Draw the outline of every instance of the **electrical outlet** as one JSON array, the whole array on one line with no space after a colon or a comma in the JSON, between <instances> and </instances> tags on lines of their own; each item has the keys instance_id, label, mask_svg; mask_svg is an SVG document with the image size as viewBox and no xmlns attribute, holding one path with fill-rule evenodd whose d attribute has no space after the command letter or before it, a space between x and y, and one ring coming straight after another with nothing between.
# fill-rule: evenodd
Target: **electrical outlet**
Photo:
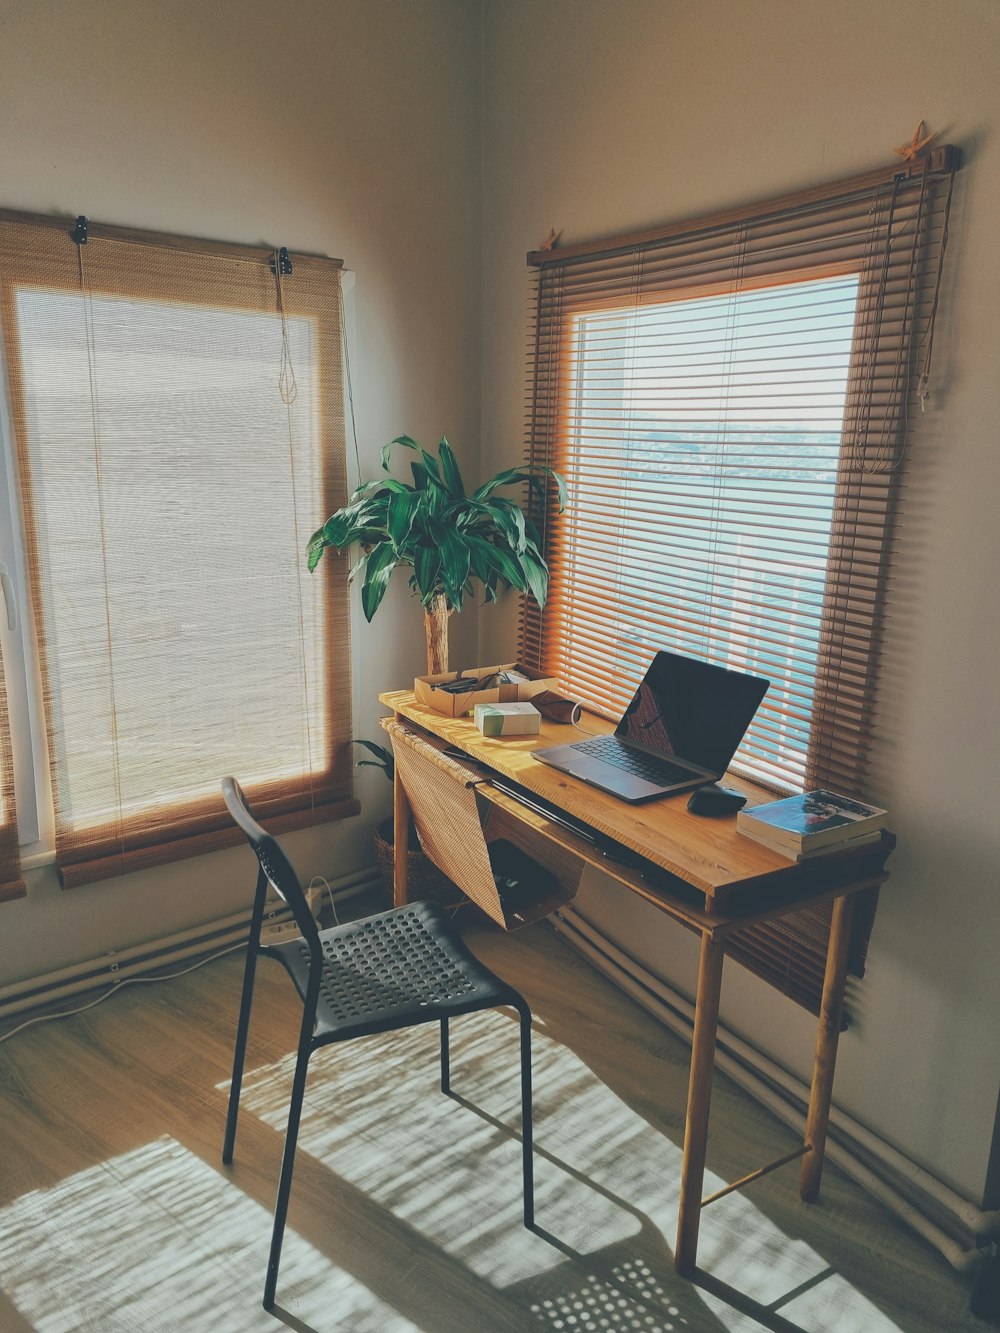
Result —
<instances>
[{"instance_id":1,"label":"electrical outlet","mask_svg":"<svg viewBox=\"0 0 1000 1333\"><path fill-rule=\"evenodd\" d=\"M266 944L273 944L300 937L300 932L294 920L268 921L266 915L261 934L261 943ZM321 885L308 887L305 892L306 899L314 918L319 919L323 904L323 889ZM266 912L287 911L280 899L276 897L265 904Z\"/></svg>"},{"instance_id":2,"label":"electrical outlet","mask_svg":"<svg viewBox=\"0 0 1000 1333\"><path fill-rule=\"evenodd\" d=\"M266 925L261 930L261 944L266 945L271 945L301 937L300 932L294 920Z\"/></svg>"}]
</instances>

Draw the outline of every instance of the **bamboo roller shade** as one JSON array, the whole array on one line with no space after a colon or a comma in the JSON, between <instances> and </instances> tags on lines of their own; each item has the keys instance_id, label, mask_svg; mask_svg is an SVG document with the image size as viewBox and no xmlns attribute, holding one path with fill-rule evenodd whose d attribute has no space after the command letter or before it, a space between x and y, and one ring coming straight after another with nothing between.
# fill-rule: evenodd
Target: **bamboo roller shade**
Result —
<instances>
[{"instance_id":1,"label":"bamboo roller shade","mask_svg":"<svg viewBox=\"0 0 1000 1333\"><path fill-rule=\"evenodd\" d=\"M530 836L490 810L482 811L475 788L484 781L481 769L473 763L444 753L447 743L387 719L381 723L391 738L399 782L403 783L420 843L426 855L492 920L507 931L529 923L565 904L576 892L583 865L573 864L564 852ZM498 891L484 829L484 816L493 841L499 836L515 843L558 879L558 889L545 891L532 903L519 902L516 911L507 909Z\"/></svg>"},{"instance_id":2,"label":"bamboo roller shade","mask_svg":"<svg viewBox=\"0 0 1000 1333\"><path fill-rule=\"evenodd\" d=\"M92 225L86 245L75 245L70 221L0 213L0 297L36 637L40 653L59 869L66 887L239 842L219 795L220 776L235 771L264 822L277 830L356 812L347 742L351 732L347 581L333 560L309 577L303 552L310 533L346 498L340 262L292 255L293 272L277 279L268 250Z\"/></svg>"},{"instance_id":3,"label":"bamboo roller shade","mask_svg":"<svg viewBox=\"0 0 1000 1333\"><path fill-rule=\"evenodd\" d=\"M444 755L444 745L431 738L418 736L399 724L391 723L385 726L391 738L398 776L406 791L415 827L426 855L484 912L499 925L505 925L505 916L491 868L474 785L483 780L480 770L472 764Z\"/></svg>"},{"instance_id":4,"label":"bamboo roller shade","mask_svg":"<svg viewBox=\"0 0 1000 1333\"><path fill-rule=\"evenodd\" d=\"M656 649L666 648L765 676L773 683L732 764L737 772L784 792L820 786L863 795L873 723L882 610L889 576L891 521L898 499L909 419L926 391L958 149L946 146L924 160L695 221L529 255L532 268L526 395L527 461L563 471L571 493L568 513L536 508L552 582L544 611L524 600L520 660L558 678L562 689L604 717L620 717ZM804 923L797 939L764 925L734 939L732 953L816 1010L827 929ZM853 966L859 971L874 913L874 899L856 915Z\"/></svg>"}]
</instances>

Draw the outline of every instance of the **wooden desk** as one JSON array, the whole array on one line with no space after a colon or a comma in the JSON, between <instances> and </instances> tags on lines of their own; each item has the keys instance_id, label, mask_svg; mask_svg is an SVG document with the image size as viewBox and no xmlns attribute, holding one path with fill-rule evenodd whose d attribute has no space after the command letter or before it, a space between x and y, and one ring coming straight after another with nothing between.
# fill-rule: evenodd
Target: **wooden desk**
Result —
<instances>
[{"instance_id":1,"label":"wooden desk","mask_svg":"<svg viewBox=\"0 0 1000 1333\"><path fill-rule=\"evenodd\" d=\"M401 719L470 756L487 769L480 795L581 861L598 867L701 938L674 1267L687 1277L695 1270L701 1207L800 1156L800 1196L809 1203L819 1195L846 978L854 895L885 881L885 861L896 843L891 833L853 852L841 852L796 863L736 833L735 816L710 819L689 814L686 794L632 807L531 759L532 749L566 742L567 728L543 721L540 736L484 739L470 719L452 719L418 704L409 690L380 695L380 701ZM704 1199L702 1195L722 971L727 936L752 922L776 918L823 898L834 900L809 1104L802 1147ZM631 865L601 852L592 843L488 784L489 771L499 775L586 824L623 850ZM398 906L406 902L406 835L409 813L407 793L397 775L395 791L395 898ZM773 799L773 794L733 777L726 780L746 791L752 803ZM613 725L588 716L588 731L612 731Z\"/></svg>"}]
</instances>

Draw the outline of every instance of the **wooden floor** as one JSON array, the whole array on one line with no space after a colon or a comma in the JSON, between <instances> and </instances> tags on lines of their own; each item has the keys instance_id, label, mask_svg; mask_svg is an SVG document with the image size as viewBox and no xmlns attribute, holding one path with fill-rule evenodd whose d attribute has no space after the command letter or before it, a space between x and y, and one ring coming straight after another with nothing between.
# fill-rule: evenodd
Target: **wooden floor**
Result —
<instances>
[{"instance_id":1,"label":"wooden floor","mask_svg":"<svg viewBox=\"0 0 1000 1333\"><path fill-rule=\"evenodd\" d=\"M679 1280L671 1270L688 1049L594 972L543 924L509 938L479 925L469 931L474 949L525 994L534 1009L538 1234L520 1226L516 1023L504 1013L473 1016L453 1023L453 1099L437 1091L436 1026L326 1049L312 1062L275 1315L259 1307L297 1020L286 977L275 964L261 964L235 1164L225 1170L219 1157L242 958L233 954L177 981L128 988L85 1015L29 1029L0 1048L0 1332L244 1333L277 1328L355 1333L598 1333L689 1333L766 1328L864 1333L983 1330L967 1312L968 1288L934 1252L828 1164L822 1201L811 1208L798 1202L794 1166L712 1206L704 1213L698 1286ZM795 1146L791 1133L723 1078L716 1079L706 1192Z\"/></svg>"}]
</instances>

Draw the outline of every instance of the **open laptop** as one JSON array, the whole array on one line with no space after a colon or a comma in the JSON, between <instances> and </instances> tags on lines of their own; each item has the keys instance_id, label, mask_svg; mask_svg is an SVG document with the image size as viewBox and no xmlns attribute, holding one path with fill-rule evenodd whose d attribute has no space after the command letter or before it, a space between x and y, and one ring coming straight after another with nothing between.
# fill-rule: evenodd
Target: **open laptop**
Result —
<instances>
[{"instance_id":1,"label":"open laptop","mask_svg":"<svg viewBox=\"0 0 1000 1333\"><path fill-rule=\"evenodd\" d=\"M534 758L628 802L638 802L715 782L724 774L771 682L667 651L658 651L613 736L596 737L586 741L532 751Z\"/></svg>"}]
</instances>

